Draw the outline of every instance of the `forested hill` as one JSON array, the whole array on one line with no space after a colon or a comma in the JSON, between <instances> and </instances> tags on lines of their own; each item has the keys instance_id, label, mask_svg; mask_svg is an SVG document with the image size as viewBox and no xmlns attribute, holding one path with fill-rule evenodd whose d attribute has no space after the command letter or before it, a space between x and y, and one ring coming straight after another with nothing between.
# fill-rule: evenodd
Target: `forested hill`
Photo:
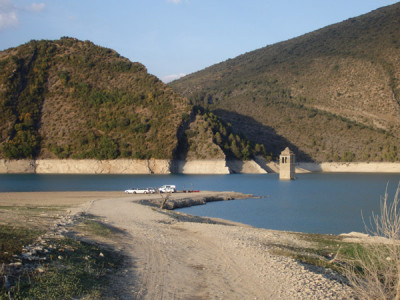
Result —
<instances>
[{"instance_id":1,"label":"forested hill","mask_svg":"<svg viewBox=\"0 0 400 300\"><path fill-rule=\"evenodd\" d=\"M234 133L228 124L221 121L213 114L190 105L187 99L177 94L153 75L148 74L146 69L142 64L130 61L112 50L97 46L88 41L81 41L71 38L62 38L55 41L32 41L26 44L0 52L0 158L14 159L29 158L49 158L104 159L127 158L145 159L154 158L174 158L185 159L234 157L239 158L248 158L257 153L264 154L263 146L250 144L247 139Z\"/></svg>"},{"instance_id":2,"label":"forested hill","mask_svg":"<svg viewBox=\"0 0 400 300\"><path fill-rule=\"evenodd\" d=\"M293 148L302 160L333 161L399 161L400 131L400 3L398 3L321 29L290 40L262 48L212 66L171 83L174 89L190 99L191 103L207 107L226 121L231 123L234 129L243 131L253 142L263 143L267 150L277 154L287 145Z\"/></svg>"}]
</instances>

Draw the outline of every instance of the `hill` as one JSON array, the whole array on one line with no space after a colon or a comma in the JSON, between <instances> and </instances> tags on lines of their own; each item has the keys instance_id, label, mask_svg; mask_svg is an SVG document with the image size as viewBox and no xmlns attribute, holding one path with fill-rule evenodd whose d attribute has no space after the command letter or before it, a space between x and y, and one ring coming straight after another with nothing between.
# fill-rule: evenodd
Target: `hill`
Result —
<instances>
[{"instance_id":1,"label":"hill","mask_svg":"<svg viewBox=\"0 0 400 300\"><path fill-rule=\"evenodd\" d=\"M182 78L169 84L177 91L188 97L192 104L200 105L212 110L215 114L231 124L234 130L242 131L251 141L265 145L266 151L276 155L287 146L293 148L301 160L330 161L400 161L398 149L400 142L400 38L400 3L382 8L362 16L329 26L293 39L259 49L228 60Z\"/></svg>"},{"instance_id":2,"label":"hill","mask_svg":"<svg viewBox=\"0 0 400 300\"><path fill-rule=\"evenodd\" d=\"M56 41L32 41L21 46L0 52L0 157L9 159L32 158L59 158L100 159L133 158L139 159L160 158L168 159L177 158L224 158L228 156L240 158L255 154L253 146L247 140L232 132L229 126L211 114L203 110L194 109L187 99L179 95L153 75L148 74L146 68L140 63L132 62L110 49L97 46L88 41L81 41L71 38L62 38ZM260 154L263 147L258 147Z\"/></svg>"}]
</instances>

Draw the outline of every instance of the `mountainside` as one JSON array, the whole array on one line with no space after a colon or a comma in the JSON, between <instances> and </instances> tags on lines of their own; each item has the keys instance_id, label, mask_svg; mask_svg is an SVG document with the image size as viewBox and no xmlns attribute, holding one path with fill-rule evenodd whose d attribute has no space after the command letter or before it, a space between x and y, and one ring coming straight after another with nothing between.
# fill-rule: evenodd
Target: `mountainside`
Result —
<instances>
[{"instance_id":1,"label":"mountainside","mask_svg":"<svg viewBox=\"0 0 400 300\"><path fill-rule=\"evenodd\" d=\"M275 156L288 145L298 154L300 160L333 161L400 161L398 149L400 138L400 3L394 5L382 8L365 15L342 22L293 39L253 51L228 60L182 78L170 84L174 89L190 99L191 103L209 108L218 116L232 124L233 129L243 132L251 141L263 144L267 152L271 151Z\"/></svg>"},{"instance_id":2,"label":"mountainside","mask_svg":"<svg viewBox=\"0 0 400 300\"><path fill-rule=\"evenodd\" d=\"M243 158L256 154L255 147L229 129L229 125L219 120L212 114L193 108L186 99L180 96L154 76L148 74L146 68L139 63L132 63L112 50L97 46L88 41L81 41L70 38L63 38L56 41L32 41L21 46L0 52L0 158L16 159L25 158L89 158L104 159L127 158L147 159L152 158L193 158L224 158L228 156ZM258 153L263 153L263 148L258 146Z\"/></svg>"}]
</instances>

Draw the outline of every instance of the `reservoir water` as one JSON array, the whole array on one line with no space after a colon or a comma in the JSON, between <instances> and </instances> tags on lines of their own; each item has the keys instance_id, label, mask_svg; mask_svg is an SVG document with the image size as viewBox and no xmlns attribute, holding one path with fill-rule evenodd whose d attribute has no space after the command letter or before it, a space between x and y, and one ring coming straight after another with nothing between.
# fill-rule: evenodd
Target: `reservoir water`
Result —
<instances>
[{"instance_id":1,"label":"reservoir water","mask_svg":"<svg viewBox=\"0 0 400 300\"><path fill-rule=\"evenodd\" d=\"M123 190L133 187L156 187L166 184L175 184L179 190L183 189L225 191L234 191L253 194L261 197L257 199L247 199L231 201L209 203L205 205L181 209L180 211L200 216L216 217L244 223L257 227L272 229L314 233L324 233L335 234L354 231L364 231L363 215L367 223L372 211L379 212L379 197L383 195L388 184L389 199L393 199L394 192L400 180L400 174L355 174L330 173L326 174L298 174L296 181L279 181L277 174L255 175L234 174L230 175L44 175L24 174L0 175L0 192L27 191L110 191Z\"/></svg>"}]
</instances>

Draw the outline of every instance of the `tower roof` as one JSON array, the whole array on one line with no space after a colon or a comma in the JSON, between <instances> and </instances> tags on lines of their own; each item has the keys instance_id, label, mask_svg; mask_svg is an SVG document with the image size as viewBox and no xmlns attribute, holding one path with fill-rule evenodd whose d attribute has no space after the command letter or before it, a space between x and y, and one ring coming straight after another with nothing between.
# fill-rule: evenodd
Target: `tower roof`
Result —
<instances>
[{"instance_id":1,"label":"tower roof","mask_svg":"<svg viewBox=\"0 0 400 300\"><path fill-rule=\"evenodd\" d=\"M289 155L294 155L294 152L289 149L289 147L287 147L282 151L281 155L286 155L284 156Z\"/></svg>"}]
</instances>

